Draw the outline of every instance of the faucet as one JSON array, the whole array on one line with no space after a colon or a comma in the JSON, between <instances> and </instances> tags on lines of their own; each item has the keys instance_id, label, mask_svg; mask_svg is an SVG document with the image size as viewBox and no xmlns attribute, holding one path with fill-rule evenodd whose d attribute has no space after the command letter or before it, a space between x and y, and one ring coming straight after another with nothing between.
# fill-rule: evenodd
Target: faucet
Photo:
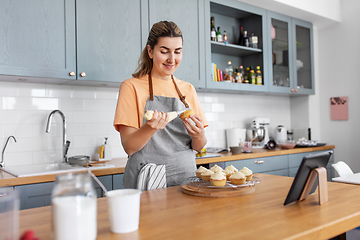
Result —
<instances>
[{"instance_id":1,"label":"faucet","mask_svg":"<svg viewBox=\"0 0 360 240\"><path fill-rule=\"evenodd\" d=\"M0 163L0 167L3 168L5 167L4 154L6 148L9 140L11 139L9 138L13 138L16 143L17 141L15 137L11 135L11 136L8 137L6 141L5 145L2 151L2 161Z\"/></svg>"},{"instance_id":2,"label":"faucet","mask_svg":"<svg viewBox=\"0 0 360 240\"><path fill-rule=\"evenodd\" d=\"M64 114L59 110L53 110L48 117L46 129L46 133L49 133L50 131L51 124L52 118L55 113L59 113L62 118L63 122L63 141L62 145L63 153L63 158L64 162L68 163L67 153L70 143L70 141L66 141L66 119Z\"/></svg>"}]
</instances>

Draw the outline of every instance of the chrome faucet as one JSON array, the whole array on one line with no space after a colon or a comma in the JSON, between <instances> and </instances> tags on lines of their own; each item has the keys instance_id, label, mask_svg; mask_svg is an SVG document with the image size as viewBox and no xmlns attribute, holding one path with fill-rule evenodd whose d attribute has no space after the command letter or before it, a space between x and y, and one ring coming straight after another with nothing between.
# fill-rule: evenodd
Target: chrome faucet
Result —
<instances>
[{"instance_id":1,"label":"chrome faucet","mask_svg":"<svg viewBox=\"0 0 360 240\"><path fill-rule=\"evenodd\" d=\"M2 151L2 161L0 163L0 167L3 168L5 167L4 154L6 148L9 140L11 139L9 138L13 138L16 143L17 141L15 137L11 135L11 136L8 137L6 141L5 145Z\"/></svg>"},{"instance_id":2,"label":"chrome faucet","mask_svg":"<svg viewBox=\"0 0 360 240\"><path fill-rule=\"evenodd\" d=\"M64 114L59 110L53 110L48 117L46 129L46 132L49 133L50 131L51 124L53 115L56 113L59 113L62 118L63 122L63 142L62 146L63 152L63 156L64 162L68 163L67 154L68 149L70 144L70 141L66 141L66 119Z\"/></svg>"}]
</instances>

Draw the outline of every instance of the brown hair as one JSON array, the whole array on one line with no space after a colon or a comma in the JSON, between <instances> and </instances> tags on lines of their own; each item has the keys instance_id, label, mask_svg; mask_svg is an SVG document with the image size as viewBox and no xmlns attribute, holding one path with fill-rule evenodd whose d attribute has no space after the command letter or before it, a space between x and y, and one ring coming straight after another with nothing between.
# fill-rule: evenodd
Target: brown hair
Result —
<instances>
[{"instance_id":1,"label":"brown hair","mask_svg":"<svg viewBox=\"0 0 360 240\"><path fill-rule=\"evenodd\" d=\"M161 21L154 24L153 25L149 33L146 46L145 47L142 52L138 62L138 66L134 73L131 75L134 77L139 78L150 73L153 67L153 60L149 57L147 48L148 44L153 51L155 45L158 43L158 39L161 37L181 37L183 41L182 33L179 27L173 22L163 21Z\"/></svg>"}]
</instances>

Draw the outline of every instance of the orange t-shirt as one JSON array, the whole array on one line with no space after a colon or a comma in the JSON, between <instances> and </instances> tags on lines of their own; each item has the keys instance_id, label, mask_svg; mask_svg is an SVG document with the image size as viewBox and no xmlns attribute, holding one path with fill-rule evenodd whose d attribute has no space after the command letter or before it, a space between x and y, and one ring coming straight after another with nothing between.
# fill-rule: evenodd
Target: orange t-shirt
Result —
<instances>
[{"instance_id":1,"label":"orange t-shirt","mask_svg":"<svg viewBox=\"0 0 360 240\"><path fill-rule=\"evenodd\" d=\"M146 103L149 97L149 90L148 75L138 78L130 78L121 83L119 91L119 95L114 120L114 126L117 131L119 131L119 125L124 125L136 128L141 128L143 121L143 117ZM195 114L199 115L203 120L204 127L208 126L207 122L201 107L194 87L190 83L174 78L177 85L181 93L186 97L186 101ZM159 96L179 98L173 81L167 81L155 78L152 78L153 88L153 94Z\"/></svg>"}]
</instances>

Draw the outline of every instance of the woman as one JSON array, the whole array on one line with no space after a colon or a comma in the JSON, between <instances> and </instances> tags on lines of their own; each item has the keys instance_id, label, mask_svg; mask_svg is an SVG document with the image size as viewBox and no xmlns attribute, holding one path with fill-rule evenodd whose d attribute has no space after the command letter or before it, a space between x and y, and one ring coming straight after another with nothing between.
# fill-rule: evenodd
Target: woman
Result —
<instances>
[{"instance_id":1,"label":"woman","mask_svg":"<svg viewBox=\"0 0 360 240\"><path fill-rule=\"evenodd\" d=\"M157 165L165 165L167 187L182 184L187 178L195 175L196 167L195 156L192 150L201 151L207 142L204 131L207 124L194 87L189 83L175 78L173 74L182 60L182 50L183 40L181 31L175 23L164 21L153 24L147 42L139 60L139 65L132 78L124 81L120 86L119 95L114 121L114 126L120 133L122 145L129 158L125 169L123 181L125 188L137 188L137 178L142 167L149 163L153 163ZM187 106L191 108L195 114L184 120L176 118L168 123L169 117L167 112L184 110ZM151 120L144 120L144 113L148 110L153 110L154 114Z\"/></svg>"}]
</instances>

